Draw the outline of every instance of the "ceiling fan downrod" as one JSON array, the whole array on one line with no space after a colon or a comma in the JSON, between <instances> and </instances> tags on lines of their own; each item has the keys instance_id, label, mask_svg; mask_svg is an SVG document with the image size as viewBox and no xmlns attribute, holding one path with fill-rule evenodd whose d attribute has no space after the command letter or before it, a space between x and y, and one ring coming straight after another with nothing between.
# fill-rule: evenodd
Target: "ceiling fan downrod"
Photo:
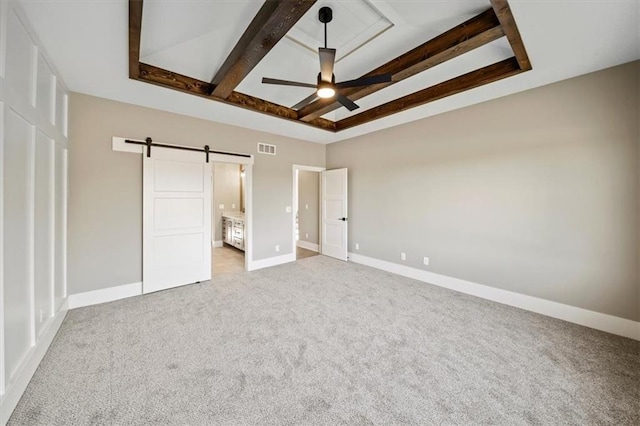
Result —
<instances>
[{"instance_id":1,"label":"ceiling fan downrod","mask_svg":"<svg viewBox=\"0 0 640 426\"><path fill-rule=\"evenodd\" d=\"M327 23L331 22L332 20L332 9L329 7L324 7L320 8L319 13L319 21L324 24L324 48L327 48Z\"/></svg>"}]
</instances>

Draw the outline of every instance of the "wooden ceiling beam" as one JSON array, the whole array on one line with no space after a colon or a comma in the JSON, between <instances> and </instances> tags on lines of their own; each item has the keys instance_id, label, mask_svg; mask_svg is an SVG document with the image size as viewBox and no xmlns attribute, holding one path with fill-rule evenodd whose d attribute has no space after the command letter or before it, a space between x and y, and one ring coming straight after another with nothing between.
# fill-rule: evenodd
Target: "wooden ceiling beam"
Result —
<instances>
[{"instance_id":1,"label":"wooden ceiling beam","mask_svg":"<svg viewBox=\"0 0 640 426\"><path fill-rule=\"evenodd\" d=\"M148 64L139 63L139 80L167 88L198 96L236 106L256 112L260 112L272 116L285 119L299 123L297 112L290 108L276 104L271 102L234 91L226 98L211 97L209 94L212 88L211 83L186 76ZM335 122L324 119L317 119L305 124L324 130L335 131Z\"/></svg>"},{"instance_id":2,"label":"wooden ceiling beam","mask_svg":"<svg viewBox=\"0 0 640 426\"><path fill-rule=\"evenodd\" d=\"M505 35L493 7L472 18L394 59L364 75L363 77L387 73L392 75L392 82L363 87L351 88L340 92L352 100L356 100L375 92L470 51L493 41ZM340 103L335 102L331 99L327 100L322 99L315 102L299 110L298 113L302 121L310 121L340 107Z\"/></svg>"},{"instance_id":3,"label":"wooden ceiling beam","mask_svg":"<svg viewBox=\"0 0 640 426\"><path fill-rule=\"evenodd\" d=\"M440 99L506 78L523 72L516 58L512 57L435 85L349 117L336 122L336 131L341 131L353 127L387 116Z\"/></svg>"},{"instance_id":4,"label":"wooden ceiling beam","mask_svg":"<svg viewBox=\"0 0 640 426\"><path fill-rule=\"evenodd\" d=\"M512 48L514 54L518 61L521 71L528 71L532 69L532 66L516 23L507 0L490 0L491 5Z\"/></svg>"},{"instance_id":5,"label":"wooden ceiling beam","mask_svg":"<svg viewBox=\"0 0 640 426\"><path fill-rule=\"evenodd\" d=\"M130 0L129 3L129 77L134 79L138 77L139 69L140 48L141 34L143 0Z\"/></svg>"},{"instance_id":6,"label":"wooden ceiling beam","mask_svg":"<svg viewBox=\"0 0 640 426\"><path fill-rule=\"evenodd\" d=\"M211 95L221 98L227 98L241 82L280 40L318 0L266 0L221 67L211 81L212 89Z\"/></svg>"}]
</instances>

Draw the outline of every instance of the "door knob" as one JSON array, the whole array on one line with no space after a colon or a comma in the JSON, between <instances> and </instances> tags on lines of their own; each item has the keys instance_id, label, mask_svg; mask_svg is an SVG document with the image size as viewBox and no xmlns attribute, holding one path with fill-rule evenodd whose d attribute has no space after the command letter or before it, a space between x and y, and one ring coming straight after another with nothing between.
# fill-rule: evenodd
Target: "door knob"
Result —
<instances>
[{"instance_id":1,"label":"door knob","mask_svg":"<svg viewBox=\"0 0 640 426\"><path fill-rule=\"evenodd\" d=\"M338 220L344 221L347 221L347 218L343 217Z\"/></svg>"}]
</instances>

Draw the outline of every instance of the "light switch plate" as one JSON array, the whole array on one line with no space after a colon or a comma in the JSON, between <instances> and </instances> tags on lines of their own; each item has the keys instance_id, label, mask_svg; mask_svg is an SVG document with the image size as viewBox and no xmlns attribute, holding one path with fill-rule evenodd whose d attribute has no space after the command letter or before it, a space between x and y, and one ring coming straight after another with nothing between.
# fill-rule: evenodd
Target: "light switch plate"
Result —
<instances>
[{"instance_id":1,"label":"light switch plate","mask_svg":"<svg viewBox=\"0 0 640 426\"><path fill-rule=\"evenodd\" d=\"M236 204L232 204L232 209L235 209L236 208Z\"/></svg>"},{"instance_id":2,"label":"light switch plate","mask_svg":"<svg viewBox=\"0 0 640 426\"><path fill-rule=\"evenodd\" d=\"M285 213L290 213L292 212L292 208L289 206L287 206L285 210L287 212Z\"/></svg>"},{"instance_id":3,"label":"light switch plate","mask_svg":"<svg viewBox=\"0 0 640 426\"><path fill-rule=\"evenodd\" d=\"M224 204L219 204L219 209L222 210L224 209Z\"/></svg>"}]
</instances>

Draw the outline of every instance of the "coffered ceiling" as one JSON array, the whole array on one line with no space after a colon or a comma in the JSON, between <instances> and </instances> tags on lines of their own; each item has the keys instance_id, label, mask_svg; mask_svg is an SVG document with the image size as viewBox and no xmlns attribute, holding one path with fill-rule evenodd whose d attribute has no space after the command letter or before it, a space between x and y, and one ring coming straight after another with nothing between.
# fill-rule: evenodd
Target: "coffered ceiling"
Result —
<instances>
[{"instance_id":1,"label":"coffered ceiling","mask_svg":"<svg viewBox=\"0 0 640 426\"><path fill-rule=\"evenodd\" d=\"M515 57L507 36L499 38L357 100L360 109L350 112L344 108L326 112L320 119L332 123L354 123L336 132L299 123L297 118L286 120L225 103L129 79L128 21L129 1L23 1L25 12L71 90L301 139L327 143L370 132L619 64L640 58L640 9L637 1L562 1L548 2L511 0L508 5L533 68L527 72L509 72L509 65L500 69L508 77L461 93L449 87L454 95L439 99L440 89L426 94L437 100L412 108L406 108L408 102L392 103L476 70ZM490 9L490 0L451 1L349 0L321 1L313 3L280 40L248 73L233 90L248 97L288 108L312 93L313 89L264 85L260 78L268 77L314 83L319 69L316 48L323 45L323 27L317 19L318 8L329 5L334 9L334 20L328 24L328 45L338 49L334 73L338 81L357 78ZM263 1L194 1L144 0L138 61L154 69L161 69L207 83L212 80L263 5ZM352 117L367 113L375 119L355 123ZM382 104L391 105L384 114L375 111Z\"/></svg>"},{"instance_id":2,"label":"coffered ceiling","mask_svg":"<svg viewBox=\"0 0 640 426\"><path fill-rule=\"evenodd\" d=\"M378 43L380 39L394 30L394 21L366 0L339 1L332 7L315 8L317 0L269 0L263 3L226 58L212 69L209 58L194 55L196 67L187 71L186 62L176 60L183 49L192 52L207 48L203 41L212 42L208 24L192 29L192 33L205 34L162 50L157 47L166 45L163 30L181 24L167 17L144 25L144 0L129 0L129 57L130 78L265 114L332 132L339 132L425 104L531 70L531 64L507 0L489 0L489 7L443 32L416 45L399 45L395 48L401 52L370 70L358 72L357 80L387 76L379 83L356 84L343 88L332 84L334 57L326 64L330 69L322 78L325 86L333 87L338 94L324 99L315 96L316 88L309 77L316 74L314 70L304 69L307 81L282 84L283 79L277 79L279 91L271 89L259 75L265 68L263 60L268 56L279 61L270 65L281 73L296 69L304 50L315 56L313 45L328 46L327 24L333 24L332 9L344 19L336 19L337 30L329 46L341 47L340 55L335 55L337 64L344 59L347 64L360 52ZM430 69L486 46L482 55L471 55L467 63L471 68L460 73L460 65L442 80L400 96L389 90L395 83L425 74ZM353 102L377 92L385 92L394 99L361 109ZM422 19L416 20L426 27L434 26L434 20L418 2L413 9ZM303 100L290 107L281 101L284 93L301 93L306 91ZM162 15L153 9L158 5L165 9L162 3L146 3L152 5L151 15ZM497 53L506 57L485 64L486 59L492 59ZM328 20L307 18L320 15L326 10ZM156 58L142 57L144 51L156 52ZM151 47L142 47L145 36L151 39ZM279 55L271 55L272 50L285 44ZM497 43L487 46L503 37L507 48ZM467 14L478 3L465 5ZM243 92L235 89L248 79ZM150 34L143 35L142 28L151 28ZM201 77L193 76L197 68ZM187 44L197 45L196 50Z\"/></svg>"}]
</instances>

